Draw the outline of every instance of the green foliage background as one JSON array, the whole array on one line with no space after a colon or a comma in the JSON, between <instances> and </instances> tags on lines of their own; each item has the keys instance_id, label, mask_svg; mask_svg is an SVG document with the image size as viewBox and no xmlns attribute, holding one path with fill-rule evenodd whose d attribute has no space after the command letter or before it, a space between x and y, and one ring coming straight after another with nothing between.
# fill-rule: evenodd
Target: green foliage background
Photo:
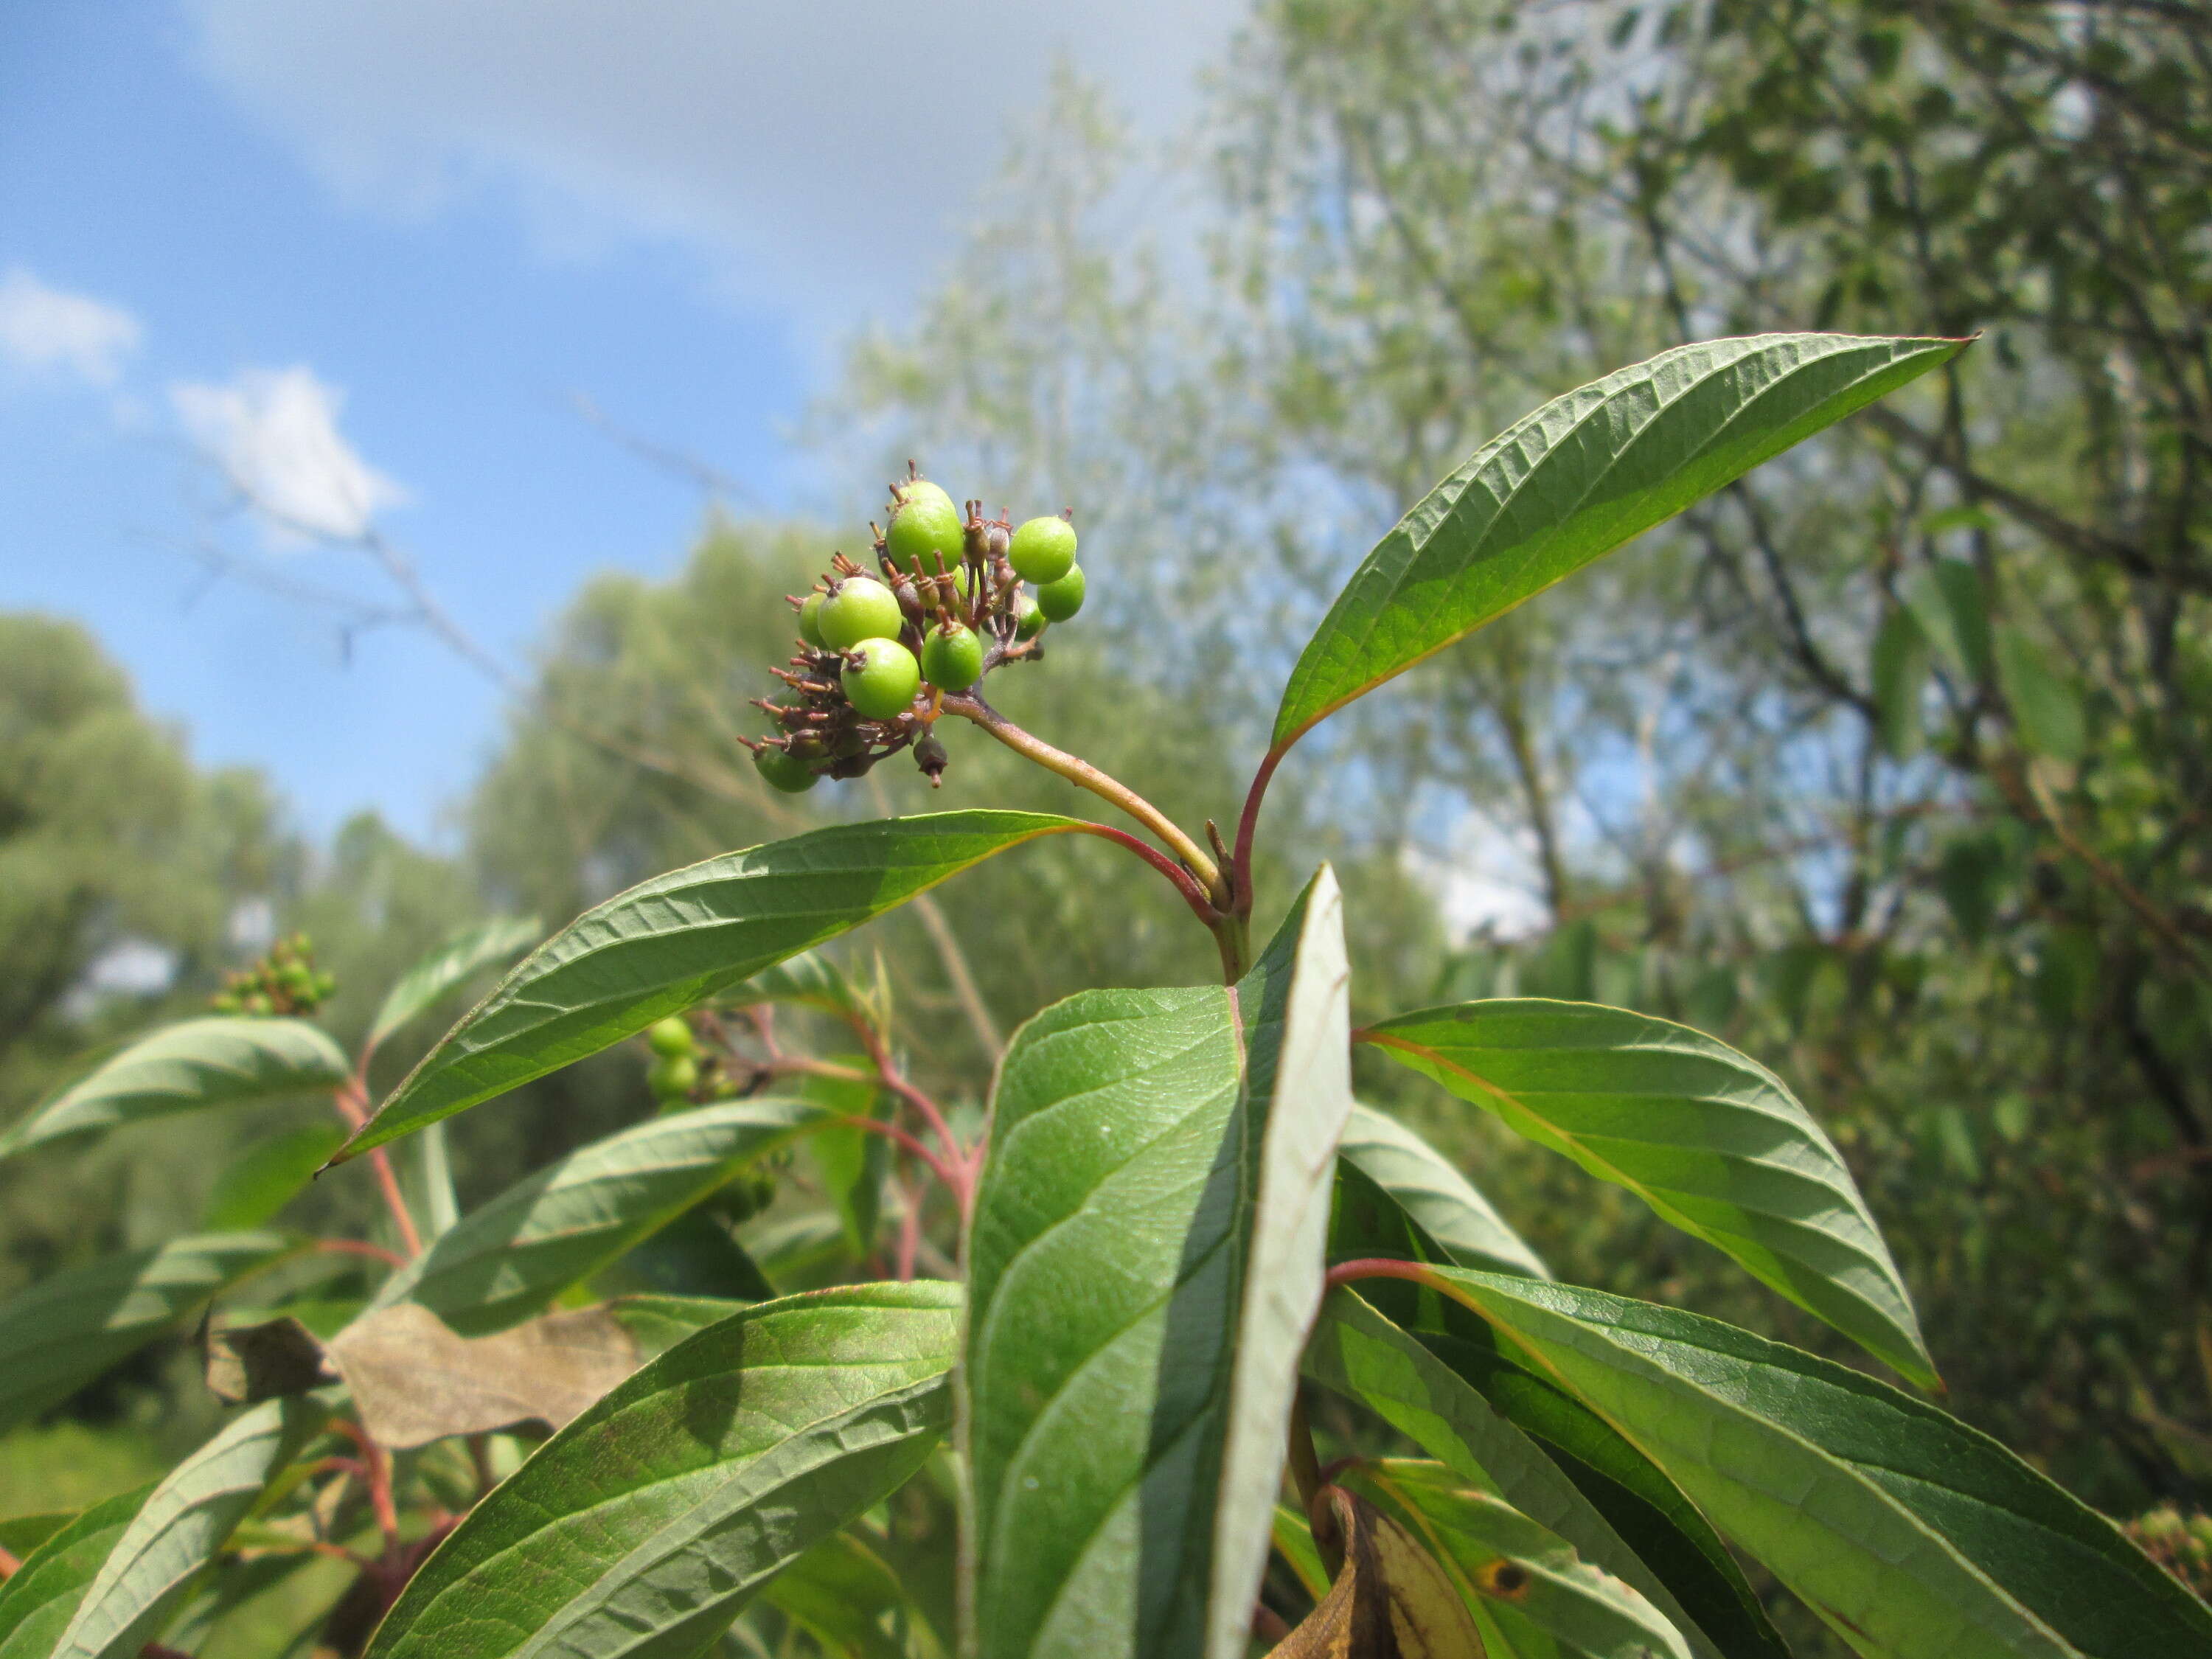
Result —
<instances>
[{"instance_id":1,"label":"green foliage background","mask_svg":"<svg viewBox=\"0 0 2212 1659\"><path fill-rule=\"evenodd\" d=\"M1951 371L1756 477L1346 714L1294 757L1268 807L1279 904L1292 866L1334 858L1347 891L1358 1020L1426 1001L1526 994L1612 1000L1712 1030L1786 1075L1842 1146L1899 1258L1958 1409L2113 1512L2212 1498L2212 1218L2208 561L2212 470L2212 11L2201 5L1788 3L1553 7L1497 0L1272 1L1242 32L1195 146L1142 154L1072 77L915 316L859 339L813 434L843 479L891 476L911 454L958 494L1078 510L1093 599L1004 701L1017 720L1126 779L1185 823L1231 817L1290 656L1351 564L1411 497L1537 400L1683 339L1784 326L1984 335ZM496 908L563 919L644 876L838 814L975 804L1069 811L1073 789L962 733L940 794L901 767L796 804L761 787L736 743L829 532L714 515L672 581L604 577L572 602L465 812L465 853L434 858L366 817L307 848L258 780L198 772L79 630L35 617L0 623L0 1113L27 1105L88 1048L192 1004L252 948L240 923L307 928L343 987L330 1024L356 1036L389 976L464 920ZM1150 877L1104 847L1062 843L991 864L874 931L928 1083L974 1102L995 1033L1080 986L1204 981L1212 955ZM1364 1055L1359 1082L1449 1147L1566 1280L1687 1304L1830 1354L1840 1345L1643 1212ZM178 1226L223 1159L283 1109L211 1130L149 1126L77 1162L0 1170L0 1289ZM606 1055L454 1125L464 1205L646 1109L635 1062ZM64 1415L191 1443L206 1427L171 1350L71 1403ZM169 988L151 997L99 988L125 941L168 952ZM1448 908L1516 883L1527 924L1455 938ZM303 1200L337 1225L374 1226L358 1166ZM434 1035L428 1020L379 1060L388 1085Z\"/></svg>"}]
</instances>

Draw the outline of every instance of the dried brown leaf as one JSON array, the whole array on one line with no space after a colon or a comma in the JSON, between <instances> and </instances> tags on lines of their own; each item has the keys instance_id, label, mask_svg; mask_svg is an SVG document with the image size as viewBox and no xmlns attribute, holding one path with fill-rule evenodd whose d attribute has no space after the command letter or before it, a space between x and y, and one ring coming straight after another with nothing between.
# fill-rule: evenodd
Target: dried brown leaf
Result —
<instances>
[{"instance_id":1,"label":"dried brown leaf","mask_svg":"<svg viewBox=\"0 0 2212 1659\"><path fill-rule=\"evenodd\" d=\"M329 1355L349 1388L367 1431L387 1447L410 1448L450 1436L500 1430L533 1421L560 1428L631 1373L640 1359L631 1335L602 1307L550 1314L487 1337L459 1337L425 1308L402 1303L363 1316L331 1340Z\"/></svg>"},{"instance_id":2,"label":"dried brown leaf","mask_svg":"<svg viewBox=\"0 0 2212 1659\"><path fill-rule=\"evenodd\" d=\"M1316 1497L1328 1499L1328 1511L1316 1518L1316 1540L1341 1549L1342 1565L1327 1596L1273 1651L1275 1659L1485 1659L1486 1649L1461 1596L1442 1567L1405 1530L1364 1500L1331 1486Z\"/></svg>"}]
</instances>

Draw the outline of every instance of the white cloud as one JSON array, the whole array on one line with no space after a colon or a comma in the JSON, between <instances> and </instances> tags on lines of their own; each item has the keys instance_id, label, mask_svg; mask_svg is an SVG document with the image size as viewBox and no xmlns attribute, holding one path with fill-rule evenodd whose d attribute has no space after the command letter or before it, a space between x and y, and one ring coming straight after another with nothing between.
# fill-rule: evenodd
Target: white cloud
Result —
<instances>
[{"instance_id":1,"label":"white cloud","mask_svg":"<svg viewBox=\"0 0 2212 1659\"><path fill-rule=\"evenodd\" d=\"M143 331L138 319L129 311L90 297L49 286L20 265L0 276L0 356L19 368L33 371L62 371L97 386L112 385L119 375L122 360L137 347Z\"/></svg>"},{"instance_id":2,"label":"white cloud","mask_svg":"<svg viewBox=\"0 0 2212 1659\"><path fill-rule=\"evenodd\" d=\"M255 508L274 543L293 544L313 534L346 538L363 532L380 509L404 500L404 491L369 468L337 428L344 394L324 383L305 365L278 370L248 368L224 384L183 383L170 387L171 402L188 435Z\"/></svg>"},{"instance_id":3,"label":"white cloud","mask_svg":"<svg viewBox=\"0 0 2212 1659\"><path fill-rule=\"evenodd\" d=\"M1520 831L1504 831L1473 815L1458 824L1453 849L1447 857L1412 847L1402 854L1406 869L1433 895L1448 941L1458 946L1480 932L1504 940L1525 938L1549 926L1549 912L1540 896L1540 874L1532 837Z\"/></svg>"},{"instance_id":4,"label":"white cloud","mask_svg":"<svg viewBox=\"0 0 2212 1659\"><path fill-rule=\"evenodd\" d=\"M203 63L216 78L301 147L322 176L354 199L388 210L428 214L489 185L515 192L553 243L572 251L627 238L672 239L705 252L720 283L743 300L769 302L813 325L848 323L854 307L902 300L953 250L958 217L997 165L1007 116L1029 112L1047 94L1055 52L1104 82L1146 131L1163 131L1194 106L1197 74L1245 9L1244 0L848 0L788 5L717 0L195 0Z\"/></svg>"}]
</instances>

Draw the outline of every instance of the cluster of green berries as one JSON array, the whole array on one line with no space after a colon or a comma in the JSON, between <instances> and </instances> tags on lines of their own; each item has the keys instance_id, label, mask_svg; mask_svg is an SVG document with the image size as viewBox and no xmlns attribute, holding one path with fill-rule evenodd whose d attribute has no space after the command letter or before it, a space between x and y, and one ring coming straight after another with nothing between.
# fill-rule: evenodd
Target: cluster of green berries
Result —
<instances>
[{"instance_id":1,"label":"cluster of green berries","mask_svg":"<svg viewBox=\"0 0 2212 1659\"><path fill-rule=\"evenodd\" d=\"M883 757L910 746L919 766L936 786L949 757L933 731L943 696L970 694L987 675L1003 663L1037 659L1046 626L1073 618L1085 601L1085 575L1075 560L1077 537L1068 514L1032 519L1015 529L1006 516L987 520L977 501L958 507L942 488L920 477L909 464L909 478L891 485L890 518L874 542L880 578L838 554L812 592L792 597L802 651L775 672L798 696L795 702L755 702L776 720L779 730L753 744L755 763L770 785L788 793L809 790L819 778L861 776Z\"/></svg>"},{"instance_id":2,"label":"cluster of green berries","mask_svg":"<svg viewBox=\"0 0 2212 1659\"><path fill-rule=\"evenodd\" d=\"M2138 1546L2201 1598L2212 1599L2212 1516L2201 1513L2185 1517L2171 1505L2154 1510L2126 1523L2124 1529Z\"/></svg>"},{"instance_id":3,"label":"cluster of green berries","mask_svg":"<svg viewBox=\"0 0 2212 1659\"><path fill-rule=\"evenodd\" d=\"M331 975L314 969L309 937L301 932L276 941L264 957L247 970L225 973L222 990L210 1001L216 1012L254 1016L308 1015L333 994L337 985Z\"/></svg>"},{"instance_id":4,"label":"cluster of green berries","mask_svg":"<svg viewBox=\"0 0 2212 1659\"><path fill-rule=\"evenodd\" d=\"M646 1032L647 1044L655 1057L647 1076L648 1089L664 1107L690 1103L700 1085L702 1075L696 1041L690 1024L681 1017L671 1016L654 1023Z\"/></svg>"},{"instance_id":5,"label":"cluster of green berries","mask_svg":"<svg viewBox=\"0 0 2212 1659\"><path fill-rule=\"evenodd\" d=\"M651 1024L643 1034L653 1057L647 1081L662 1115L686 1110L695 1105L747 1092L739 1078L714 1052L702 1052L691 1025L681 1016L670 1016ZM788 1149L764 1158L710 1198L705 1206L734 1224L767 1207L774 1199L779 1175L790 1166Z\"/></svg>"}]
</instances>

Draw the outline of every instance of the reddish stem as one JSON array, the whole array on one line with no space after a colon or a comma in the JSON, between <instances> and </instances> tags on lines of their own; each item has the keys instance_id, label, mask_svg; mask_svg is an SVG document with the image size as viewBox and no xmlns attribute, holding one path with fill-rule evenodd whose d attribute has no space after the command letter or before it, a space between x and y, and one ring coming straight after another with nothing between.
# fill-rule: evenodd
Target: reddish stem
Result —
<instances>
[{"instance_id":1,"label":"reddish stem","mask_svg":"<svg viewBox=\"0 0 2212 1659\"><path fill-rule=\"evenodd\" d=\"M844 1125L884 1135L928 1167L938 1180L956 1194L963 1192L963 1183L957 1173L910 1132L901 1126L882 1119L850 1115L840 1120Z\"/></svg>"},{"instance_id":2,"label":"reddish stem","mask_svg":"<svg viewBox=\"0 0 2212 1659\"><path fill-rule=\"evenodd\" d=\"M921 1196L910 1183L900 1182L900 1190L902 1201L896 1269L896 1277L902 1282L909 1282L915 1278L920 1237Z\"/></svg>"},{"instance_id":3,"label":"reddish stem","mask_svg":"<svg viewBox=\"0 0 2212 1659\"><path fill-rule=\"evenodd\" d=\"M383 1448L361 1426L343 1418L333 1418L331 1426L354 1442L362 1452L369 1498L388 1559L399 1547L398 1521L392 1489L389 1460Z\"/></svg>"},{"instance_id":4,"label":"reddish stem","mask_svg":"<svg viewBox=\"0 0 2212 1659\"><path fill-rule=\"evenodd\" d=\"M385 1147L378 1146L368 1154L393 1222L409 1257L420 1255L422 1243ZM351 1078L333 1093L333 1103L350 1128L357 1132L368 1120L364 1057Z\"/></svg>"},{"instance_id":5,"label":"reddish stem","mask_svg":"<svg viewBox=\"0 0 2212 1659\"><path fill-rule=\"evenodd\" d=\"M1364 1258L1345 1261L1328 1270L1323 1289L1333 1289L1359 1279L1372 1278L1392 1278L1415 1283L1431 1289L1443 1290L1431 1267L1425 1264L1386 1258Z\"/></svg>"},{"instance_id":6,"label":"reddish stem","mask_svg":"<svg viewBox=\"0 0 2212 1659\"><path fill-rule=\"evenodd\" d=\"M1085 821L1079 825L1079 831L1099 836L1131 850L1169 879L1199 920L1211 928L1221 915L1195 877L1185 866L1172 860L1157 848L1132 834L1112 826Z\"/></svg>"},{"instance_id":7,"label":"reddish stem","mask_svg":"<svg viewBox=\"0 0 2212 1659\"><path fill-rule=\"evenodd\" d=\"M1231 861L1232 902L1237 915L1249 918L1253 908L1252 852L1260 811L1271 779L1287 749L1271 749L1260 763L1252 781L1240 817Z\"/></svg>"}]
</instances>

